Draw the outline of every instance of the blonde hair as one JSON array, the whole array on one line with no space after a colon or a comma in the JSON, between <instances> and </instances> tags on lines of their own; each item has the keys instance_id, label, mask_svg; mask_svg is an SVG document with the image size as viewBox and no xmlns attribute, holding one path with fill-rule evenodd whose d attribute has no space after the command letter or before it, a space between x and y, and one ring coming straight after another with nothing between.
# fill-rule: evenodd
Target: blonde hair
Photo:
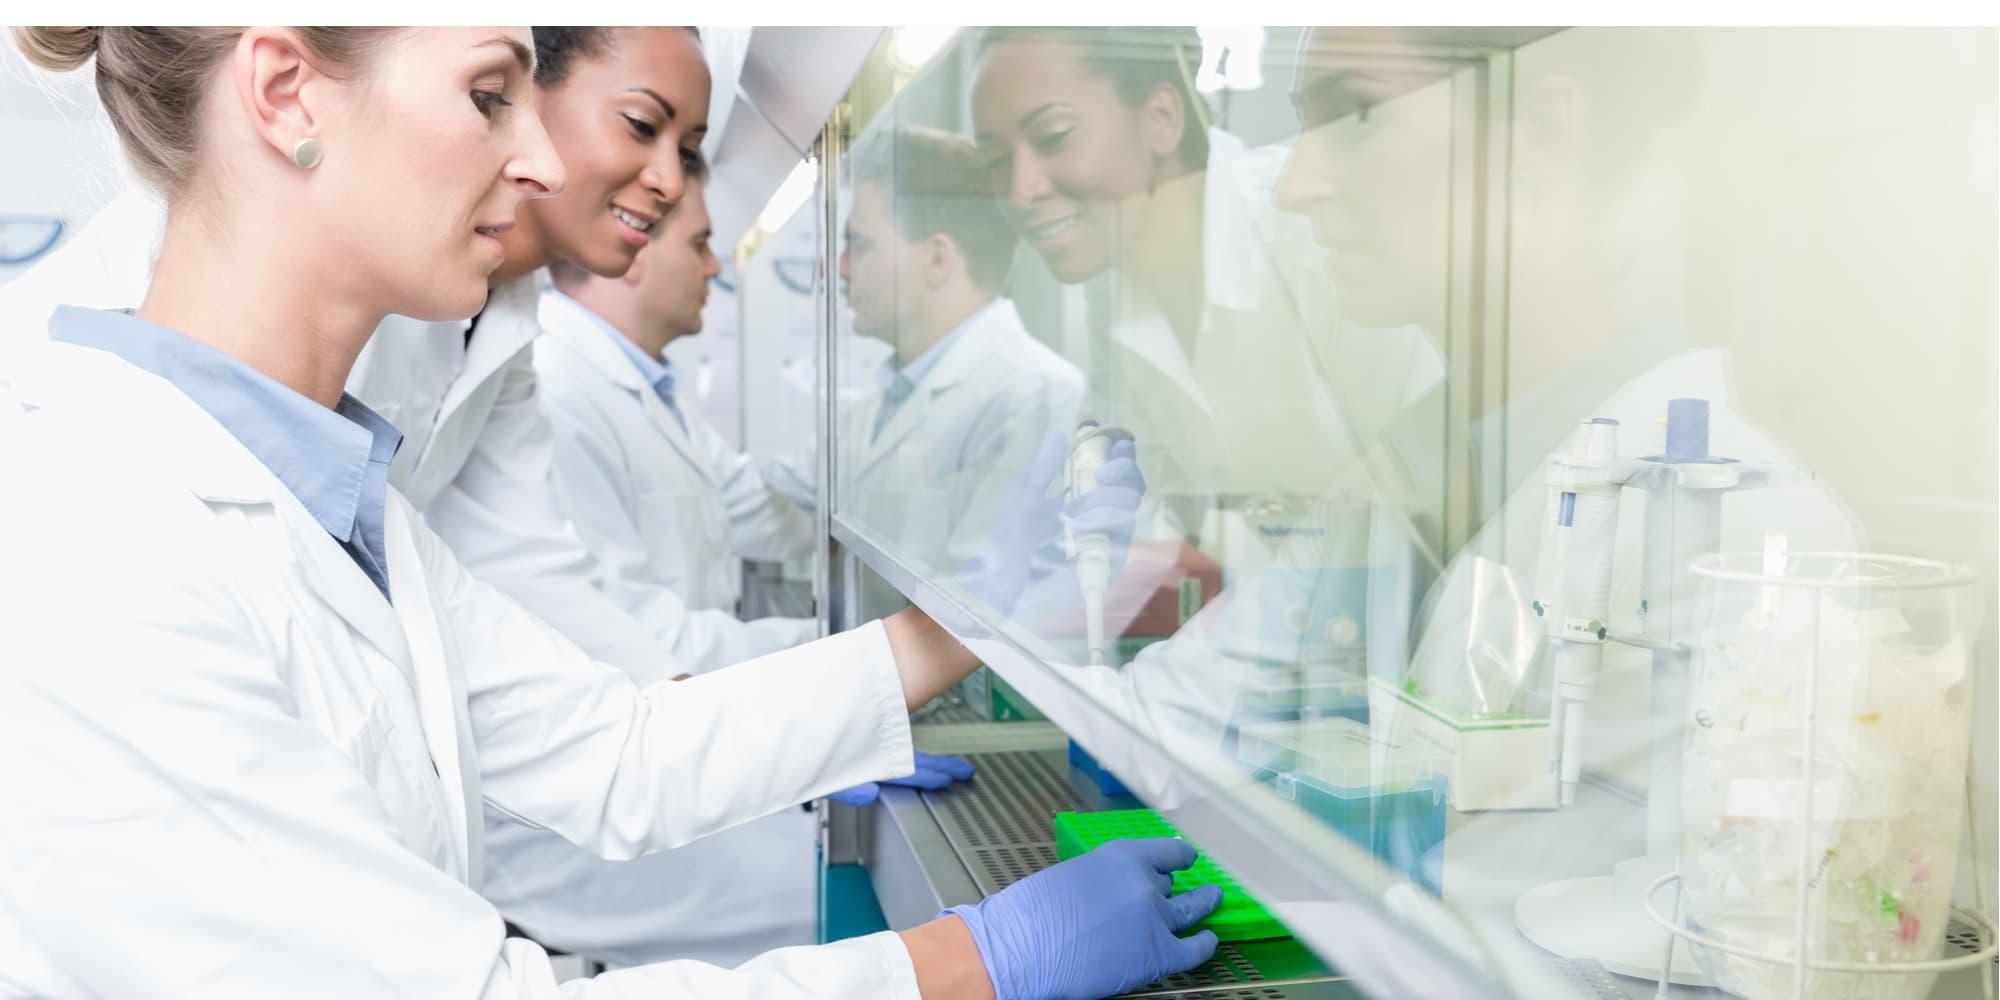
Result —
<instances>
[{"instance_id":1,"label":"blonde hair","mask_svg":"<svg viewBox=\"0 0 2000 1000\"><path fill-rule=\"evenodd\" d=\"M168 195L181 191L198 159L201 100L210 75L244 31L239 27L19 27L12 29L16 43L29 61L47 70L64 72L78 69L94 59L97 93L120 137L123 147L141 176ZM322 72L343 73L363 67L389 28L302 27L292 29Z\"/></svg>"}]
</instances>

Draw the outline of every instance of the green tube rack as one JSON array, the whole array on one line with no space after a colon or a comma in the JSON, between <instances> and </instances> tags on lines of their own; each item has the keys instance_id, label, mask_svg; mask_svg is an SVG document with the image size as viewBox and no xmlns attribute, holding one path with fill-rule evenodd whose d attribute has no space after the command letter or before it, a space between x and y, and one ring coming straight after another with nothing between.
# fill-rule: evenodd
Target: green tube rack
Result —
<instances>
[{"instance_id":1,"label":"green tube rack","mask_svg":"<svg viewBox=\"0 0 2000 1000\"><path fill-rule=\"evenodd\" d=\"M1291 932L1259 903L1227 872L1205 854L1198 853L1194 866L1173 875L1173 889L1176 894L1214 883L1224 888L1223 900L1214 913L1190 930L1213 930L1220 941L1248 941L1292 937ZM1065 859L1080 855L1104 843L1122 839L1180 838L1179 832L1152 809L1135 809L1092 812L1059 812L1052 818L1058 858Z\"/></svg>"}]
</instances>

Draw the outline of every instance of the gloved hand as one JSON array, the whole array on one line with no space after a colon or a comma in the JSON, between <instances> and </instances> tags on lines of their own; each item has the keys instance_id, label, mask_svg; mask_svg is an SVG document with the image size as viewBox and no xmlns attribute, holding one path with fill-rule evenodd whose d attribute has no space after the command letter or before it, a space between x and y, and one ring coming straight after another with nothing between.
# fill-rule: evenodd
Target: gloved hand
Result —
<instances>
[{"instance_id":1,"label":"gloved hand","mask_svg":"<svg viewBox=\"0 0 2000 1000\"><path fill-rule=\"evenodd\" d=\"M1064 467L1069 451L1069 437L1060 431L1051 432L1025 470L1010 483L999 505L999 516L983 550L956 574L961 584L1000 613L1009 615L1029 585L1065 562L1062 541L1065 522L1075 534L1102 533L1110 539L1113 574L1123 563L1135 530L1136 514L1147 485L1137 464L1135 443L1128 439L1114 442L1096 476L1097 486L1071 501L1061 491L1049 496L1050 488Z\"/></svg>"},{"instance_id":2,"label":"gloved hand","mask_svg":"<svg viewBox=\"0 0 2000 1000\"><path fill-rule=\"evenodd\" d=\"M1183 841L1166 839L1112 841L1088 853L1040 871L979 902L953 907L944 914L960 916L970 930L1000 1000L1055 1000L1059 998L1095 998L1117 994L1209 960L1218 945L1210 930L1181 938L1176 935L1210 914L1221 902L1222 890L1214 884L1172 897L1170 873L1194 864L1197 851Z\"/></svg>"},{"instance_id":3,"label":"gloved hand","mask_svg":"<svg viewBox=\"0 0 2000 1000\"><path fill-rule=\"evenodd\" d=\"M960 757L928 754L921 751L914 751L916 770L911 775L867 783L829 795L831 800L854 806L865 806L874 803L879 796L879 784L885 784L936 790L947 787L955 781L969 780L975 773L974 764Z\"/></svg>"}]
</instances>

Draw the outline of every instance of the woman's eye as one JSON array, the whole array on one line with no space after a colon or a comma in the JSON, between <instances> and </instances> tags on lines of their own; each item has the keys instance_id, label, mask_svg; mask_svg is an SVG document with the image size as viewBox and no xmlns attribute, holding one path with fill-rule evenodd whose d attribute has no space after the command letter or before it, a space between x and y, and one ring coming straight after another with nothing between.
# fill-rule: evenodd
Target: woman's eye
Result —
<instances>
[{"instance_id":1,"label":"woman's eye","mask_svg":"<svg viewBox=\"0 0 2000 1000\"><path fill-rule=\"evenodd\" d=\"M695 149L681 148L680 153L681 164L684 170L691 170L698 166L701 158L699 150Z\"/></svg>"},{"instance_id":2,"label":"woman's eye","mask_svg":"<svg viewBox=\"0 0 2000 1000\"><path fill-rule=\"evenodd\" d=\"M472 102L480 113L487 118L492 118L494 107L511 107L512 103L500 92L475 89L471 93Z\"/></svg>"},{"instance_id":3,"label":"woman's eye","mask_svg":"<svg viewBox=\"0 0 2000 1000\"><path fill-rule=\"evenodd\" d=\"M1073 130L1065 129L1059 131L1049 132L1035 138L1034 143L1037 150L1043 152L1051 152L1060 148Z\"/></svg>"},{"instance_id":4,"label":"woman's eye","mask_svg":"<svg viewBox=\"0 0 2000 1000\"><path fill-rule=\"evenodd\" d=\"M658 128L651 123L639 118L626 115L625 119L638 137L649 141L657 137L659 133Z\"/></svg>"}]
</instances>

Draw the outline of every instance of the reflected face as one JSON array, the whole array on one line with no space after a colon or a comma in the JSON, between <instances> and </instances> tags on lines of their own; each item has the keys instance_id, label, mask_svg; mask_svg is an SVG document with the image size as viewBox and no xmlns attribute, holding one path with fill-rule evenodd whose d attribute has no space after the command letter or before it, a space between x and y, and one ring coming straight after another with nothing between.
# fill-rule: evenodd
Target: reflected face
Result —
<instances>
[{"instance_id":1,"label":"reflected face","mask_svg":"<svg viewBox=\"0 0 2000 1000\"><path fill-rule=\"evenodd\" d=\"M684 170L698 154L706 130L711 81L697 38L680 27L618 29L601 52L576 60L565 79L552 90L536 89L535 102L567 169L569 184L560 196L534 206L533 227L551 253L604 277L622 276L671 207L681 199L685 186Z\"/></svg>"},{"instance_id":2,"label":"reflected face","mask_svg":"<svg viewBox=\"0 0 2000 1000\"><path fill-rule=\"evenodd\" d=\"M329 153L306 187L313 206L297 210L310 221L311 237L352 266L347 274L387 311L427 320L469 317L484 305L489 276L504 259L499 235L512 227L525 202L563 188L564 170L529 101L532 40L525 28L453 28L401 31L383 44L366 71L349 80L326 79L335 99L322 105L319 126Z\"/></svg>"},{"instance_id":3,"label":"reflected face","mask_svg":"<svg viewBox=\"0 0 2000 1000\"><path fill-rule=\"evenodd\" d=\"M1441 313L1448 267L1451 83L1438 69L1413 63L1409 71L1360 71L1307 55L1291 95L1302 125L1275 189L1277 207L1309 219L1316 240L1331 252L1329 261L1347 316L1361 323L1378 326L1434 322Z\"/></svg>"},{"instance_id":4,"label":"reflected face","mask_svg":"<svg viewBox=\"0 0 2000 1000\"><path fill-rule=\"evenodd\" d=\"M710 281L721 273L721 266L710 245L711 226L700 184L690 185L680 203L669 211L648 247L642 251L627 279L640 299L640 314L675 336L700 332Z\"/></svg>"},{"instance_id":5,"label":"reflected face","mask_svg":"<svg viewBox=\"0 0 2000 1000\"><path fill-rule=\"evenodd\" d=\"M854 189L845 231L844 246L838 260L839 273L857 333L894 343L901 316L906 312L905 291L915 292L919 262L916 248L903 239L893 223L888 199L877 183L860 183Z\"/></svg>"},{"instance_id":6,"label":"reflected face","mask_svg":"<svg viewBox=\"0 0 2000 1000\"><path fill-rule=\"evenodd\" d=\"M971 99L978 146L987 163L1007 218L1062 283L1079 283L1112 267L1119 260L1122 217L1137 206L1127 201L1148 192L1157 165L1143 133L1141 110L1125 104L1110 81L1094 71L1074 42L1029 37L1003 40L987 50L979 65Z\"/></svg>"}]
</instances>

